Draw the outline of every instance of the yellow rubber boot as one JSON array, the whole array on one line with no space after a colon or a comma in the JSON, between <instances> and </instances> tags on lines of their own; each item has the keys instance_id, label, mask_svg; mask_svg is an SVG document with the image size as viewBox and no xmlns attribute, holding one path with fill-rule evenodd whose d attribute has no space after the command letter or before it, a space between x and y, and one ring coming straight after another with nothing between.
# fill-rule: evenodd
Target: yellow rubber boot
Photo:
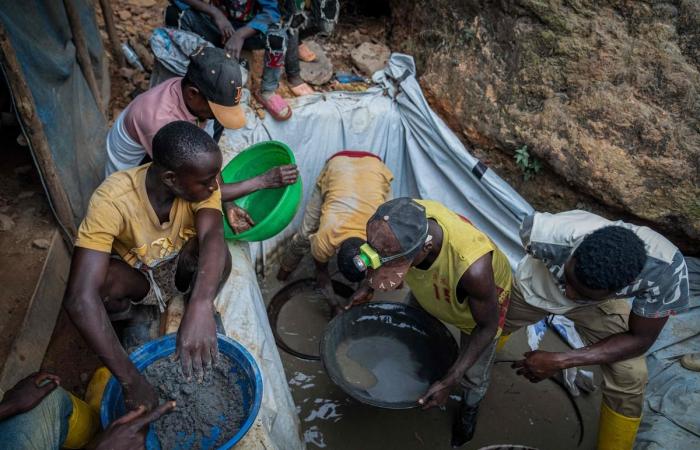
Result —
<instances>
[{"instance_id":1,"label":"yellow rubber boot","mask_svg":"<svg viewBox=\"0 0 700 450\"><path fill-rule=\"evenodd\" d=\"M614 411L603 402L602 403L599 424L598 443L597 450L632 450L641 420L641 417L628 417L620 414Z\"/></svg>"},{"instance_id":2,"label":"yellow rubber boot","mask_svg":"<svg viewBox=\"0 0 700 450\"><path fill-rule=\"evenodd\" d=\"M510 338L512 334L502 334L499 338L497 343L496 350L497 352L502 350L502 349L506 344Z\"/></svg>"},{"instance_id":3,"label":"yellow rubber boot","mask_svg":"<svg viewBox=\"0 0 700 450\"><path fill-rule=\"evenodd\" d=\"M104 391L105 388L111 377L111 372L106 367L102 366L96 370L91 379L86 390L85 400L96 413L99 417L101 403Z\"/></svg>"},{"instance_id":4,"label":"yellow rubber boot","mask_svg":"<svg viewBox=\"0 0 700 450\"><path fill-rule=\"evenodd\" d=\"M72 414L69 419L68 430L66 438L63 444L63 448L74 449L84 448L97 433L99 426L99 421L98 416L94 410L86 403L73 395L69 393L73 408Z\"/></svg>"}]
</instances>

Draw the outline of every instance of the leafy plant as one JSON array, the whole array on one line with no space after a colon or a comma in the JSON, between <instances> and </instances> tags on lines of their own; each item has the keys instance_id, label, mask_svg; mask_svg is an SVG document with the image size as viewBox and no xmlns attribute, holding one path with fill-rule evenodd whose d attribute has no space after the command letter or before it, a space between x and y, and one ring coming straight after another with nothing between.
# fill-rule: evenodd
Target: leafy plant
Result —
<instances>
[{"instance_id":1,"label":"leafy plant","mask_svg":"<svg viewBox=\"0 0 700 450\"><path fill-rule=\"evenodd\" d=\"M527 145L524 145L516 150L514 156L516 164L522 171L526 181L531 179L541 171L542 165L538 159L529 154Z\"/></svg>"}]
</instances>

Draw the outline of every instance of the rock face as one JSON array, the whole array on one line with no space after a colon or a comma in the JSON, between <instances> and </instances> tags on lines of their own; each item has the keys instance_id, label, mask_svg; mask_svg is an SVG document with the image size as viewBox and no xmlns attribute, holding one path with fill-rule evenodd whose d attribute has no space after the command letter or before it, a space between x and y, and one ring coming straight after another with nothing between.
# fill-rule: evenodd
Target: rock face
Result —
<instances>
[{"instance_id":1,"label":"rock face","mask_svg":"<svg viewBox=\"0 0 700 450\"><path fill-rule=\"evenodd\" d=\"M700 250L700 3L696 0L667 1L505 0L499 2L470 0L437 0L429 4L392 0L392 47L415 55L423 86L438 103L449 124L480 149L497 149L510 154L524 145L578 191L587 194L614 210L646 221L693 253Z\"/></svg>"}]
</instances>

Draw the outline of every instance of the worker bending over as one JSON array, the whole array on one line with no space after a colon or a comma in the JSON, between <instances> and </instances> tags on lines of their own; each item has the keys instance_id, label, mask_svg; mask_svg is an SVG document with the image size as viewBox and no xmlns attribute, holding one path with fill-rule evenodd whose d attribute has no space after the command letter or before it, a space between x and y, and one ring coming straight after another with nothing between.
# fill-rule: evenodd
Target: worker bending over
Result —
<instances>
[{"instance_id":1,"label":"worker bending over","mask_svg":"<svg viewBox=\"0 0 700 450\"><path fill-rule=\"evenodd\" d=\"M110 324L109 315L124 313L134 304L159 305L163 312L168 300L178 292L189 294L186 310L177 334L177 354L182 364L183 373L189 377L193 369L199 373L218 355L213 300L230 273L231 259L223 238L221 195L217 181L222 162L221 152L211 137L190 122L177 121L164 126L153 139L153 162L111 175L93 192L86 216L79 228L64 303L71 318L87 342L121 384L128 410L144 404L149 410L159 403L154 389L129 359Z\"/></svg>"},{"instance_id":2,"label":"worker bending over","mask_svg":"<svg viewBox=\"0 0 700 450\"><path fill-rule=\"evenodd\" d=\"M320 174L306 207L300 228L291 239L282 258L277 278L283 281L296 269L303 256L310 252L315 262L317 285L331 301L334 308L341 307L335 301L328 269L328 263L336 254L342 242L353 237L362 242L366 236L365 230L367 221L379 205L390 199L393 174L377 155L362 151L342 151L329 158ZM359 281L359 279L350 277L349 281Z\"/></svg>"},{"instance_id":3,"label":"worker bending over","mask_svg":"<svg viewBox=\"0 0 700 450\"><path fill-rule=\"evenodd\" d=\"M135 98L118 117L107 136L107 148L106 177L118 170L130 169L151 160L153 138L164 125L178 120L189 122L203 129L212 136L214 117L226 128L236 129L245 125L245 115L239 104L242 90L241 72L238 62L221 49L210 47L201 47L190 56L190 62L185 77L176 77L165 81ZM236 183L221 183L221 196L228 220L235 232L239 233L254 225L251 218L244 210L235 206L232 201L257 190L280 187L297 182L298 171L295 165L286 165L273 168L256 177Z\"/></svg>"},{"instance_id":4,"label":"worker bending over","mask_svg":"<svg viewBox=\"0 0 700 450\"><path fill-rule=\"evenodd\" d=\"M433 384L419 400L424 409L445 404L453 388L462 385L462 404L453 424L451 443L453 447L459 447L472 439L476 425L479 405L486 392L495 355L497 340L504 322L511 288L511 268L506 257L487 236L467 220L436 201L399 198L381 205L367 223L367 244L354 250L355 268L351 271L367 269L367 283L353 297L354 304L366 301L374 288L384 291L396 289L405 281L411 289L412 300L435 318L459 328L461 336L460 354L443 379ZM351 265L339 262L344 271Z\"/></svg>"},{"instance_id":5,"label":"worker bending over","mask_svg":"<svg viewBox=\"0 0 700 450\"><path fill-rule=\"evenodd\" d=\"M587 345L583 348L561 352L534 351L525 354L525 359L515 364L519 373L535 383L548 378L563 369L580 366L600 365L603 373L603 392L597 448L607 450L623 450L632 449L641 418L647 371L644 354L653 344L670 316L687 308L689 301L688 271L683 257L678 249L662 236L648 228L620 222L612 222L586 211L570 211L558 214L536 213L526 218L520 228L521 239L527 254L518 264L514 278L514 289L504 331L510 333L523 326L537 322L549 314L563 314L574 322L577 330Z\"/></svg>"}]
</instances>

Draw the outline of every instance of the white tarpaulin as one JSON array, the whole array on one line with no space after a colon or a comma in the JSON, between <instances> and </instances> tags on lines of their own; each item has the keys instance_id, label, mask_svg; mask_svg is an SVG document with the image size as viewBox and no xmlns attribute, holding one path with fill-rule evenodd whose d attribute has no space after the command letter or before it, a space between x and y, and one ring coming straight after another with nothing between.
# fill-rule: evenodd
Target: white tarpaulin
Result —
<instances>
[{"instance_id":1,"label":"white tarpaulin","mask_svg":"<svg viewBox=\"0 0 700 450\"><path fill-rule=\"evenodd\" d=\"M260 121L251 110L247 110L248 125L240 130L225 130L220 142L226 163L245 148L260 141L277 140L285 142L294 152L304 185L304 196L300 210L292 223L276 237L262 243L250 244L250 253L244 244L230 244L235 263L232 275L217 302L227 334L242 342L258 359L264 373L265 391L261 413L256 426L270 443L255 448L297 449L301 446L298 435L298 421L266 315L254 268L256 261L264 263L266 257L291 235L301 221L303 211L316 179L328 158L340 150L363 150L377 153L394 173L393 192L395 197L402 196L436 199L467 218L491 237L506 254L513 266L524 254L517 234L522 217L532 212L532 207L503 180L473 157L446 125L430 108L416 79L413 59L407 55L393 54L385 70L375 73L373 79L377 86L363 93L330 92L292 100L293 118L284 122L277 122L268 115ZM670 405L671 399L665 398L666 408L668 426L672 428L682 419L683 404ZM697 350L699 327L695 326L682 340ZM684 448L681 444L693 441L664 439L666 448ZM644 417L656 417L646 404ZM658 388L651 377L649 390L656 393ZM677 340L668 340L670 346L676 345Z\"/></svg>"}]
</instances>

